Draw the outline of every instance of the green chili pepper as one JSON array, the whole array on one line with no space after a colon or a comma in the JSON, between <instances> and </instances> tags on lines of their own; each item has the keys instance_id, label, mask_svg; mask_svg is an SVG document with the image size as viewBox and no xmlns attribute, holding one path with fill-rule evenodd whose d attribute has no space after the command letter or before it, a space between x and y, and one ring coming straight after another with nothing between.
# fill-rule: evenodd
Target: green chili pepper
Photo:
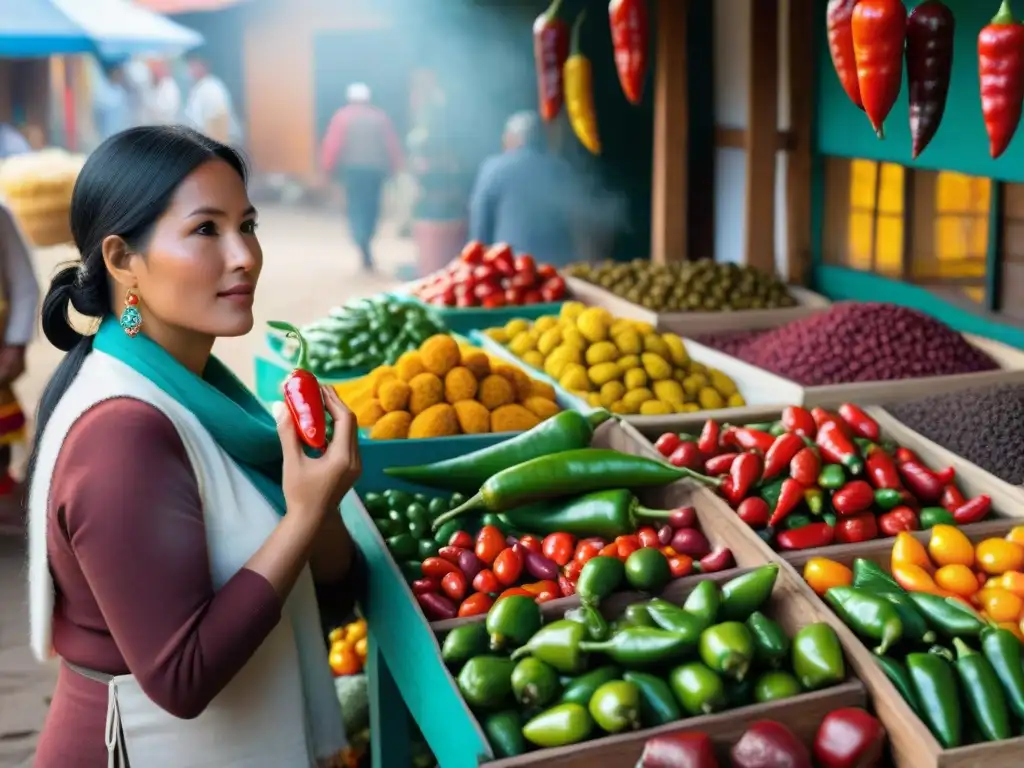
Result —
<instances>
[{"instance_id":1,"label":"green chili pepper","mask_svg":"<svg viewBox=\"0 0 1024 768\"><path fill-rule=\"evenodd\" d=\"M1024 671L1022 671L1022 655L1020 641L1007 629L988 627L981 633L981 644L982 652L991 665L1004 690L1010 707L1017 717L1024 718Z\"/></svg>"},{"instance_id":2,"label":"green chili pepper","mask_svg":"<svg viewBox=\"0 0 1024 768\"><path fill-rule=\"evenodd\" d=\"M518 662L512 672L511 678L512 692L518 702L525 707L539 707L548 705L559 695L561 687L557 673L551 666L533 657L525 657Z\"/></svg>"},{"instance_id":3,"label":"green chili pepper","mask_svg":"<svg viewBox=\"0 0 1024 768\"><path fill-rule=\"evenodd\" d=\"M477 622L454 627L446 636L442 646L442 659L449 668L457 668L474 656L485 654L489 646L489 634L484 624Z\"/></svg>"},{"instance_id":4,"label":"green chili pepper","mask_svg":"<svg viewBox=\"0 0 1024 768\"><path fill-rule=\"evenodd\" d=\"M822 521L828 525L834 528L837 522L837 515L831 512L827 512L822 514Z\"/></svg>"},{"instance_id":5,"label":"green chili pepper","mask_svg":"<svg viewBox=\"0 0 1024 768\"><path fill-rule=\"evenodd\" d=\"M528 643L512 653L513 660L531 655L550 665L562 674L577 674L584 666L586 659L581 646L587 630L583 625L573 621L563 619L551 623L543 627L531 637Z\"/></svg>"},{"instance_id":6,"label":"green chili pepper","mask_svg":"<svg viewBox=\"0 0 1024 768\"><path fill-rule=\"evenodd\" d=\"M485 622L486 629L490 636L491 649L496 651L520 646L532 638L541 627L541 615L539 607L533 598L522 595L511 595L500 600L488 611Z\"/></svg>"},{"instance_id":7,"label":"green chili pepper","mask_svg":"<svg viewBox=\"0 0 1024 768\"><path fill-rule=\"evenodd\" d=\"M595 606L620 588L625 581L625 572L623 562L617 558L608 556L596 556L587 561L580 573L576 587L576 593L583 603Z\"/></svg>"},{"instance_id":8,"label":"green chili pepper","mask_svg":"<svg viewBox=\"0 0 1024 768\"><path fill-rule=\"evenodd\" d=\"M687 639L696 645L704 628L700 618L673 604L661 599L652 599L647 604L647 612L656 626L661 629L672 632Z\"/></svg>"},{"instance_id":9,"label":"green chili pepper","mask_svg":"<svg viewBox=\"0 0 1024 768\"><path fill-rule=\"evenodd\" d=\"M785 530L793 530L804 527L816 521L809 514L801 513L790 513L783 521L781 527Z\"/></svg>"},{"instance_id":10,"label":"green chili pepper","mask_svg":"<svg viewBox=\"0 0 1024 768\"><path fill-rule=\"evenodd\" d=\"M446 546L454 533L458 532L461 528L460 521L452 520L438 528L434 533L434 541L440 546Z\"/></svg>"},{"instance_id":11,"label":"green chili pepper","mask_svg":"<svg viewBox=\"0 0 1024 768\"><path fill-rule=\"evenodd\" d=\"M522 734L526 740L539 747L552 748L578 743L587 739L593 729L593 721L585 706L573 703L561 703L535 716L522 727Z\"/></svg>"},{"instance_id":12,"label":"green chili pepper","mask_svg":"<svg viewBox=\"0 0 1024 768\"><path fill-rule=\"evenodd\" d=\"M883 510L890 510L903 503L902 492L896 489L885 488L875 489L874 496L875 504Z\"/></svg>"},{"instance_id":13,"label":"green chili pepper","mask_svg":"<svg viewBox=\"0 0 1024 768\"><path fill-rule=\"evenodd\" d=\"M790 672L777 670L764 673L755 683L753 696L756 702L763 703L789 698L800 694L802 690L798 681Z\"/></svg>"},{"instance_id":14,"label":"green chili pepper","mask_svg":"<svg viewBox=\"0 0 1024 768\"><path fill-rule=\"evenodd\" d=\"M790 650L790 639L780 624L756 610L747 618L746 625L753 639L755 660L758 665L770 668L779 668L788 657Z\"/></svg>"},{"instance_id":15,"label":"green chili pepper","mask_svg":"<svg viewBox=\"0 0 1024 768\"><path fill-rule=\"evenodd\" d=\"M675 668L669 673L669 683L677 699L687 713L692 716L711 714L728 708L728 701L725 684L721 677L701 662L691 662Z\"/></svg>"},{"instance_id":16,"label":"green chili pepper","mask_svg":"<svg viewBox=\"0 0 1024 768\"><path fill-rule=\"evenodd\" d=\"M510 521L506 515L497 513L490 512L483 514L480 518L480 527L487 526L495 527L507 536L512 535L516 535L517 530L517 526ZM459 520L452 520L448 522L454 522L458 524Z\"/></svg>"},{"instance_id":17,"label":"green chili pepper","mask_svg":"<svg viewBox=\"0 0 1024 768\"><path fill-rule=\"evenodd\" d=\"M868 451L876 445L874 442L869 439L861 437L854 437L854 441L860 451L861 455L866 456Z\"/></svg>"},{"instance_id":18,"label":"green chili pepper","mask_svg":"<svg viewBox=\"0 0 1024 768\"><path fill-rule=\"evenodd\" d=\"M626 607L621 618L625 625L638 626L657 626L650 614L648 610L647 603L633 603Z\"/></svg>"},{"instance_id":19,"label":"green chili pepper","mask_svg":"<svg viewBox=\"0 0 1024 768\"><path fill-rule=\"evenodd\" d=\"M817 622L805 626L798 631L792 641L792 668L805 690L814 690L841 683L845 678L845 663L841 644L834 630L828 624Z\"/></svg>"},{"instance_id":20,"label":"green chili pepper","mask_svg":"<svg viewBox=\"0 0 1024 768\"><path fill-rule=\"evenodd\" d=\"M484 718L483 723L484 731L496 758L514 757L525 753L527 748L521 732L522 722L520 713L516 710L507 710L500 712L493 713Z\"/></svg>"},{"instance_id":21,"label":"green chili pepper","mask_svg":"<svg viewBox=\"0 0 1024 768\"><path fill-rule=\"evenodd\" d=\"M787 478L783 477L771 481L763 485L758 488L758 493L768 504L770 509L775 509L778 504L778 502L783 484Z\"/></svg>"},{"instance_id":22,"label":"green chili pepper","mask_svg":"<svg viewBox=\"0 0 1024 768\"><path fill-rule=\"evenodd\" d=\"M748 429L760 432L769 432L773 425L777 422L759 422L745 425L745 428Z\"/></svg>"},{"instance_id":23,"label":"green chili pepper","mask_svg":"<svg viewBox=\"0 0 1024 768\"><path fill-rule=\"evenodd\" d=\"M822 469L818 478L818 486L823 489L832 490L837 490L846 484L846 474L844 468L838 464L827 464Z\"/></svg>"},{"instance_id":24,"label":"green chili pepper","mask_svg":"<svg viewBox=\"0 0 1024 768\"><path fill-rule=\"evenodd\" d=\"M407 560L399 562L399 569L405 579L410 582L423 578L421 561L411 560Z\"/></svg>"},{"instance_id":25,"label":"green chili pepper","mask_svg":"<svg viewBox=\"0 0 1024 768\"><path fill-rule=\"evenodd\" d=\"M875 562L862 558L856 558L853 562L852 570L853 574L853 587L866 589L871 592L886 591L903 591L896 581Z\"/></svg>"},{"instance_id":26,"label":"green chili pepper","mask_svg":"<svg viewBox=\"0 0 1024 768\"><path fill-rule=\"evenodd\" d=\"M621 668L611 665L600 667L578 677L572 678L566 682L559 703L574 703L586 706L595 691L603 684L611 680L618 679L622 674Z\"/></svg>"},{"instance_id":27,"label":"green chili pepper","mask_svg":"<svg viewBox=\"0 0 1024 768\"><path fill-rule=\"evenodd\" d=\"M533 459L589 446L596 426L611 417L606 411L598 410L585 416L577 411L565 410L527 431L495 445L433 464L408 467L391 467L384 470L387 475L430 487L474 493L491 477L506 469Z\"/></svg>"},{"instance_id":28,"label":"green chili pepper","mask_svg":"<svg viewBox=\"0 0 1024 768\"><path fill-rule=\"evenodd\" d=\"M507 701L512 694L511 677L515 664L508 658L484 655L475 657L467 661L458 675L457 682L462 696L471 707L484 709L498 707Z\"/></svg>"},{"instance_id":29,"label":"green chili pepper","mask_svg":"<svg viewBox=\"0 0 1024 768\"><path fill-rule=\"evenodd\" d=\"M952 513L942 507L926 507L921 509L919 517L919 524L922 530L926 530L941 524L954 526L958 525Z\"/></svg>"},{"instance_id":30,"label":"green chili pepper","mask_svg":"<svg viewBox=\"0 0 1024 768\"><path fill-rule=\"evenodd\" d=\"M940 632L950 637L977 637L986 626L985 622L975 613L958 601L930 594L919 592L910 592L909 596L926 619L930 625Z\"/></svg>"},{"instance_id":31,"label":"green chili pepper","mask_svg":"<svg viewBox=\"0 0 1024 768\"><path fill-rule=\"evenodd\" d=\"M904 591L882 591L863 588L863 591L871 594L890 603L896 610L902 622L902 639L923 643L933 643L937 636L930 630L924 617L915 604Z\"/></svg>"},{"instance_id":32,"label":"green chili pepper","mask_svg":"<svg viewBox=\"0 0 1024 768\"><path fill-rule=\"evenodd\" d=\"M437 556L440 546L437 542L430 539L423 539L418 542L417 551L417 556L421 561L431 557Z\"/></svg>"},{"instance_id":33,"label":"green chili pepper","mask_svg":"<svg viewBox=\"0 0 1024 768\"><path fill-rule=\"evenodd\" d=\"M601 653L616 663L631 667L656 664L676 658L693 650L694 645L690 638L679 634L658 628L640 627L628 627L621 630L604 642L581 641L578 648L584 653L591 652Z\"/></svg>"},{"instance_id":34,"label":"green chili pepper","mask_svg":"<svg viewBox=\"0 0 1024 768\"><path fill-rule=\"evenodd\" d=\"M944 659L936 655L927 653L910 653L906 659L907 667L919 704L922 717L933 734L943 747L948 749L960 746L962 738L962 725L958 687L952 665Z\"/></svg>"},{"instance_id":35,"label":"green chili pepper","mask_svg":"<svg viewBox=\"0 0 1024 768\"><path fill-rule=\"evenodd\" d=\"M880 597L854 587L845 587L840 586L830 588L825 594L825 599L848 626L863 637L880 643L873 651L877 654L883 654L902 637L903 627L901 619L894 606Z\"/></svg>"},{"instance_id":36,"label":"green chili pepper","mask_svg":"<svg viewBox=\"0 0 1024 768\"><path fill-rule=\"evenodd\" d=\"M682 719L683 713L676 701L669 685L662 677L652 674L634 671L628 671L623 675L623 679L636 685L640 692L640 707L641 721L644 727L651 727L662 725Z\"/></svg>"},{"instance_id":37,"label":"green chili pepper","mask_svg":"<svg viewBox=\"0 0 1024 768\"><path fill-rule=\"evenodd\" d=\"M460 507L441 516L434 523L435 527L451 519L477 509L504 511L542 500L603 490L660 486L685 478L695 479L709 485L721 485L721 479L708 477L688 469L674 467L655 459L624 453L611 449L585 448L541 456L497 472L484 482L478 493Z\"/></svg>"},{"instance_id":38,"label":"green chili pepper","mask_svg":"<svg viewBox=\"0 0 1024 768\"><path fill-rule=\"evenodd\" d=\"M414 537L407 533L403 533L387 539L386 546L396 560L408 560L414 558L418 551L418 542Z\"/></svg>"},{"instance_id":39,"label":"green chili pepper","mask_svg":"<svg viewBox=\"0 0 1024 768\"><path fill-rule=\"evenodd\" d=\"M820 516L825 510L825 498L821 489L817 488L809 488L804 491L804 501L811 514L815 516Z\"/></svg>"},{"instance_id":40,"label":"green chili pepper","mask_svg":"<svg viewBox=\"0 0 1024 768\"><path fill-rule=\"evenodd\" d=\"M956 654L950 649L941 645L933 645L928 648L927 652L940 657L951 663L956 662Z\"/></svg>"},{"instance_id":41,"label":"green chili pepper","mask_svg":"<svg viewBox=\"0 0 1024 768\"><path fill-rule=\"evenodd\" d=\"M731 580L721 587L721 602L719 614L722 620L743 621L754 611L762 607L771 595L780 567L775 564L769 564L758 568Z\"/></svg>"},{"instance_id":42,"label":"green chili pepper","mask_svg":"<svg viewBox=\"0 0 1024 768\"><path fill-rule=\"evenodd\" d=\"M920 715L920 705L907 669L899 661L887 656L875 656L876 660L895 687L910 707L916 714Z\"/></svg>"},{"instance_id":43,"label":"green chili pepper","mask_svg":"<svg viewBox=\"0 0 1024 768\"><path fill-rule=\"evenodd\" d=\"M754 657L754 641L751 633L745 625L739 622L729 621L712 626L700 634L699 651L701 659L709 668L727 678L742 681L746 676Z\"/></svg>"},{"instance_id":44,"label":"green chili pepper","mask_svg":"<svg viewBox=\"0 0 1024 768\"><path fill-rule=\"evenodd\" d=\"M682 607L685 612L699 619L701 629L705 629L713 624L716 620L719 612L721 601L721 593L717 584L709 579L699 582L687 597Z\"/></svg>"},{"instance_id":45,"label":"green chili pepper","mask_svg":"<svg viewBox=\"0 0 1024 768\"><path fill-rule=\"evenodd\" d=\"M788 432L788 430L785 426L781 421L774 421L771 425L766 431L773 436L777 437Z\"/></svg>"},{"instance_id":46,"label":"green chili pepper","mask_svg":"<svg viewBox=\"0 0 1024 768\"><path fill-rule=\"evenodd\" d=\"M617 733L628 729L635 730L640 727L641 694L639 688L634 684L621 679L604 683L594 694L588 704L588 711L595 722L605 733Z\"/></svg>"},{"instance_id":47,"label":"green chili pepper","mask_svg":"<svg viewBox=\"0 0 1024 768\"><path fill-rule=\"evenodd\" d=\"M564 615L564 619L575 621L586 626L588 639L600 641L606 639L611 633L610 626L602 614L592 605L584 604L568 611Z\"/></svg>"},{"instance_id":48,"label":"green chili pepper","mask_svg":"<svg viewBox=\"0 0 1024 768\"><path fill-rule=\"evenodd\" d=\"M1000 681L991 664L985 656L973 650L958 638L954 638L953 642L957 652L956 668L961 682L961 689L964 693L975 724L987 741L995 741L1009 738L1011 733L1009 716L1006 701Z\"/></svg>"}]
</instances>

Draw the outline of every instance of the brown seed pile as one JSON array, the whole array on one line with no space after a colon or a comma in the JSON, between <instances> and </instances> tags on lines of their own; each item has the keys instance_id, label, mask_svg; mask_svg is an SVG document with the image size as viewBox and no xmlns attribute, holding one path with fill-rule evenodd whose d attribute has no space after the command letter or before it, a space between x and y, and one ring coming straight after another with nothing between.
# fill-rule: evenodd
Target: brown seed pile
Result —
<instances>
[{"instance_id":1,"label":"brown seed pile","mask_svg":"<svg viewBox=\"0 0 1024 768\"><path fill-rule=\"evenodd\" d=\"M997 370L999 365L986 354L966 341L964 337L937 319L916 310L893 304L870 302L840 302L824 311L770 330L752 335L741 341L733 333L723 341L720 337L697 337L696 341L720 348L725 347L728 353L749 363L807 386L888 380L896 380Z\"/></svg>"},{"instance_id":2,"label":"brown seed pile","mask_svg":"<svg viewBox=\"0 0 1024 768\"><path fill-rule=\"evenodd\" d=\"M887 410L900 421L928 438L1015 486L1024 483L1024 384L1003 384L928 397L886 406Z\"/></svg>"}]
</instances>

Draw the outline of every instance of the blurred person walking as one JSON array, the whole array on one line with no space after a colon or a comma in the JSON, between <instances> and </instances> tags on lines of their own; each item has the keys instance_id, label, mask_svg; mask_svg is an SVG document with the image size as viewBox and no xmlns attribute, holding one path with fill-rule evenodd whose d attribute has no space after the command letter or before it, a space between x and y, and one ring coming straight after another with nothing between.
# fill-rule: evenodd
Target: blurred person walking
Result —
<instances>
[{"instance_id":1,"label":"blurred person walking","mask_svg":"<svg viewBox=\"0 0 1024 768\"><path fill-rule=\"evenodd\" d=\"M152 78L147 107L148 123L158 125L169 125L179 123L182 118L182 92L177 82L172 75L170 65L166 60L153 59L148 62L149 70Z\"/></svg>"},{"instance_id":2,"label":"blurred person walking","mask_svg":"<svg viewBox=\"0 0 1024 768\"><path fill-rule=\"evenodd\" d=\"M188 95L185 107L186 122L210 138L233 147L239 147L243 140L241 128L234 110L231 94L223 81L210 71L208 64L200 55L192 54L187 59L190 74L194 80Z\"/></svg>"},{"instance_id":3,"label":"blurred person walking","mask_svg":"<svg viewBox=\"0 0 1024 768\"><path fill-rule=\"evenodd\" d=\"M345 190L346 208L351 234L361 253L363 269L370 270L374 268L371 246L380 215L382 187L389 176L398 172L403 164L401 142L391 120L383 110L372 104L370 87L361 83L354 83L347 88L347 104L339 109L332 117L321 147L321 170L327 177L336 179Z\"/></svg>"}]
</instances>

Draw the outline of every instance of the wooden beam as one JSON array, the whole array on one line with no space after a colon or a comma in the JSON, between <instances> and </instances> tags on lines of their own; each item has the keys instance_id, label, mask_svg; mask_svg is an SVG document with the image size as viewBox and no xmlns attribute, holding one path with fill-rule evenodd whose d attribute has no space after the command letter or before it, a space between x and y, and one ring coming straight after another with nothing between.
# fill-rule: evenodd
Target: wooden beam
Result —
<instances>
[{"instance_id":1,"label":"wooden beam","mask_svg":"<svg viewBox=\"0 0 1024 768\"><path fill-rule=\"evenodd\" d=\"M779 22L778 4L776 0L749 0L751 9L750 63L748 87L748 124L747 143L745 264L770 273L775 271L774 243L775 239L775 178L778 126L778 40Z\"/></svg>"},{"instance_id":2,"label":"wooden beam","mask_svg":"<svg viewBox=\"0 0 1024 768\"><path fill-rule=\"evenodd\" d=\"M690 0L660 0L657 8L656 23L654 144L653 153L651 259L658 264L686 260L688 217L687 195L688 109L686 59L686 20Z\"/></svg>"},{"instance_id":3,"label":"wooden beam","mask_svg":"<svg viewBox=\"0 0 1024 768\"><path fill-rule=\"evenodd\" d=\"M786 186L786 255L788 279L790 283L806 286L810 284L812 265L812 208L813 122L816 60L815 42L819 33L815 26L815 0L789 0L788 35L789 56L787 70L790 98L790 135L794 142L787 159Z\"/></svg>"},{"instance_id":4,"label":"wooden beam","mask_svg":"<svg viewBox=\"0 0 1024 768\"><path fill-rule=\"evenodd\" d=\"M747 149L748 131L744 128L729 126L715 126L715 147L722 148ZM783 152L792 152L796 147L796 139L791 131L781 130L776 133L776 150Z\"/></svg>"}]
</instances>

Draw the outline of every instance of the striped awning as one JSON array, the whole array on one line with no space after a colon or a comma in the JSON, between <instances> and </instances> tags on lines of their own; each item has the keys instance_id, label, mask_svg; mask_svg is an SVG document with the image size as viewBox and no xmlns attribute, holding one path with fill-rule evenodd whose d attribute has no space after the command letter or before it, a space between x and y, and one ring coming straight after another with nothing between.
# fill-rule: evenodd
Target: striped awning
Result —
<instances>
[{"instance_id":1,"label":"striped awning","mask_svg":"<svg viewBox=\"0 0 1024 768\"><path fill-rule=\"evenodd\" d=\"M134 0L137 4L157 13L166 14L178 14L221 10L244 2L247 0Z\"/></svg>"}]
</instances>

